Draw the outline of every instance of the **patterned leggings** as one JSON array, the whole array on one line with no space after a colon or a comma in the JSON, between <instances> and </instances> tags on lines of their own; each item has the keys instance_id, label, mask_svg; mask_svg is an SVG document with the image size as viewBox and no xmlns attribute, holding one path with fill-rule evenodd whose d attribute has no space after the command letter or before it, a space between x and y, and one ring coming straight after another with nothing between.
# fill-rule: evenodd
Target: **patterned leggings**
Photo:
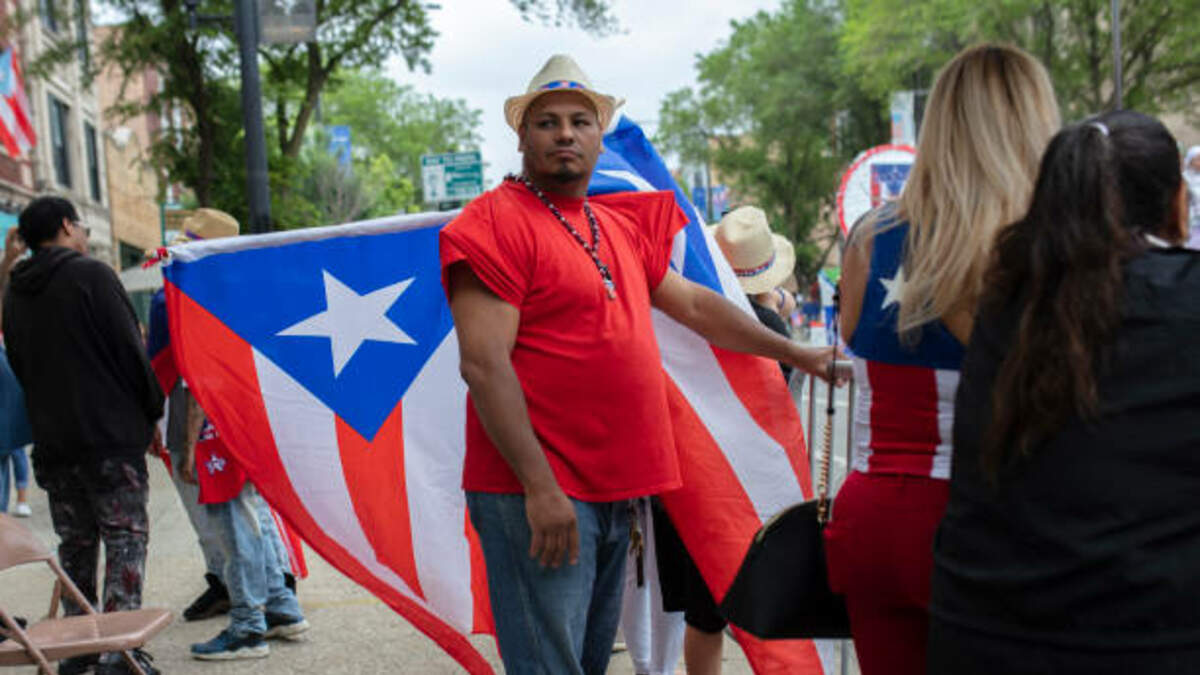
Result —
<instances>
[{"instance_id":1,"label":"patterned leggings","mask_svg":"<svg viewBox=\"0 0 1200 675\"><path fill-rule=\"evenodd\" d=\"M61 464L45 467L34 465L37 483L47 491L54 529L61 539L58 553L61 565L89 602L95 605L97 598L97 566L101 540L105 550L105 574L102 612L140 608L148 537L148 477L144 455L103 459L97 463ZM84 610L64 595L63 603L66 614L81 614Z\"/></svg>"}]
</instances>

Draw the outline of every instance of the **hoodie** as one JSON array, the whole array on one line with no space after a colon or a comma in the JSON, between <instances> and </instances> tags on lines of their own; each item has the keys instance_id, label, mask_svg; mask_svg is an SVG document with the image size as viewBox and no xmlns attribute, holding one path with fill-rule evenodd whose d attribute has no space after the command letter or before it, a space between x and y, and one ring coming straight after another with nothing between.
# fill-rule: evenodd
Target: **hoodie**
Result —
<instances>
[{"instance_id":1,"label":"hoodie","mask_svg":"<svg viewBox=\"0 0 1200 675\"><path fill-rule=\"evenodd\" d=\"M34 458L38 464L87 463L112 457L139 455L147 450L153 438L153 425L162 414L164 398L145 353L133 308L115 273L107 265L65 247L46 247L14 267L4 304L3 329L10 364L24 390L35 445Z\"/></svg>"}]
</instances>

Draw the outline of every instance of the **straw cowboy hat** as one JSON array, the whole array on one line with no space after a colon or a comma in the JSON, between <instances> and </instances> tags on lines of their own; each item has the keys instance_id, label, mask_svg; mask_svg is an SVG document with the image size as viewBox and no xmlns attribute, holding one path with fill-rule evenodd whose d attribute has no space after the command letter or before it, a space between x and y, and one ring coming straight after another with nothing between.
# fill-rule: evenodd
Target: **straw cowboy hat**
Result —
<instances>
[{"instance_id":1,"label":"straw cowboy hat","mask_svg":"<svg viewBox=\"0 0 1200 675\"><path fill-rule=\"evenodd\" d=\"M511 97L506 100L504 107L506 121L514 130L519 132L525 112L535 99L544 94L560 91L572 91L587 97L596 109L600 128L606 130L616 111L623 103L622 99L594 91L590 79L570 56L560 54L552 56L530 82L525 94Z\"/></svg>"},{"instance_id":2,"label":"straw cowboy hat","mask_svg":"<svg viewBox=\"0 0 1200 675\"><path fill-rule=\"evenodd\" d=\"M198 208L182 222L182 229L185 235L191 239L214 239L235 236L239 234L240 228L236 219L226 212L211 208Z\"/></svg>"},{"instance_id":3,"label":"straw cowboy hat","mask_svg":"<svg viewBox=\"0 0 1200 675\"><path fill-rule=\"evenodd\" d=\"M765 213L759 207L743 206L726 214L713 229L713 234L724 255L731 265L745 293L751 295L768 292L785 281L793 272L795 264L795 252L793 246L785 237L771 232Z\"/></svg>"}]
</instances>

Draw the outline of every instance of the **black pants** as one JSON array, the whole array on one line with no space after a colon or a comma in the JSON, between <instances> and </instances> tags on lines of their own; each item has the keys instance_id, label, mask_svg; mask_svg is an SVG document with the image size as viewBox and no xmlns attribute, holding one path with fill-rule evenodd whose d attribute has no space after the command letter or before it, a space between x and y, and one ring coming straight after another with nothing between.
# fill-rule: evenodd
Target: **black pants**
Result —
<instances>
[{"instance_id":1,"label":"black pants","mask_svg":"<svg viewBox=\"0 0 1200 675\"><path fill-rule=\"evenodd\" d=\"M656 557L664 611L671 612L683 611L686 625L709 634L720 633L727 624L703 578L683 543L659 499L651 499L654 528Z\"/></svg>"},{"instance_id":2,"label":"black pants","mask_svg":"<svg viewBox=\"0 0 1200 675\"><path fill-rule=\"evenodd\" d=\"M144 454L82 463L39 463L35 456L34 468L38 485L47 491L53 526L61 541L58 552L60 563L67 574L94 607L97 600L97 570L100 542L105 546L105 569L102 612L140 608L148 537L148 477ZM81 614L84 610L64 594L63 604L66 614Z\"/></svg>"},{"instance_id":3,"label":"black pants","mask_svg":"<svg viewBox=\"0 0 1200 675\"><path fill-rule=\"evenodd\" d=\"M935 619L931 621L927 675L1135 675L1143 673L1150 675L1192 675L1200 673L1200 647L1137 649L1090 650L1024 641L980 632Z\"/></svg>"}]
</instances>

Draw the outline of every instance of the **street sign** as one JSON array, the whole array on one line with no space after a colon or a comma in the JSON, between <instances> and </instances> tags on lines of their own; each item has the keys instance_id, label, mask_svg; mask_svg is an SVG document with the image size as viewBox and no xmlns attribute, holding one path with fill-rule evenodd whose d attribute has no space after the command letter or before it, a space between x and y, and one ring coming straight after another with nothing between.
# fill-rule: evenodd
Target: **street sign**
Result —
<instances>
[{"instance_id":1,"label":"street sign","mask_svg":"<svg viewBox=\"0 0 1200 675\"><path fill-rule=\"evenodd\" d=\"M329 127L330 138L329 145L329 153L337 159L339 165L344 169L350 167L352 145L351 140L351 130L349 126L343 125L335 125Z\"/></svg>"},{"instance_id":2,"label":"street sign","mask_svg":"<svg viewBox=\"0 0 1200 675\"><path fill-rule=\"evenodd\" d=\"M310 42L315 40L316 12L316 3L312 0L258 0L260 41L265 44L289 44Z\"/></svg>"},{"instance_id":3,"label":"street sign","mask_svg":"<svg viewBox=\"0 0 1200 675\"><path fill-rule=\"evenodd\" d=\"M423 196L426 203L472 199L483 192L483 166L479 150L432 155L421 156Z\"/></svg>"}]
</instances>

